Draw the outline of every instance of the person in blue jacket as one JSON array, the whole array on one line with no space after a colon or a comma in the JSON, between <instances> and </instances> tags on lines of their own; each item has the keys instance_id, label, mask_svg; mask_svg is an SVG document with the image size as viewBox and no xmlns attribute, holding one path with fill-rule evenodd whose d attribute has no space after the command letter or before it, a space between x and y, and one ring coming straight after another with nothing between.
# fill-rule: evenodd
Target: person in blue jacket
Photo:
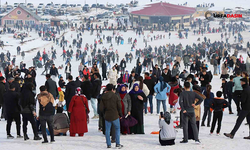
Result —
<instances>
[{"instance_id":1,"label":"person in blue jacket","mask_svg":"<svg viewBox=\"0 0 250 150\"><path fill-rule=\"evenodd\" d=\"M161 81L154 86L154 90L157 94L155 98L157 99L157 114L159 114L160 110L160 105L162 102L164 112L166 112L166 101L168 97L167 98L167 93L171 92L170 91L171 87L168 83L164 82L164 80L162 76L160 76L159 80Z\"/></svg>"}]
</instances>

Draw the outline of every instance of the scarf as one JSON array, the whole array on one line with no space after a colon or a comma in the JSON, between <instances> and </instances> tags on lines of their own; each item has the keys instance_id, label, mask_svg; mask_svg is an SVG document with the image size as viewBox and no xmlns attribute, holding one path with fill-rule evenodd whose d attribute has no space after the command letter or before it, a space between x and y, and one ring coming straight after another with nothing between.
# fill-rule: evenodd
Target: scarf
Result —
<instances>
[{"instance_id":1,"label":"scarf","mask_svg":"<svg viewBox=\"0 0 250 150\"><path fill-rule=\"evenodd\" d=\"M146 80L151 80L151 77L147 76L149 77L145 77Z\"/></svg>"},{"instance_id":2,"label":"scarf","mask_svg":"<svg viewBox=\"0 0 250 150\"><path fill-rule=\"evenodd\" d=\"M127 93L126 89L125 91L121 91L122 88L127 86L124 85L124 84L120 86L119 93L122 94L126 94ZM123 98L122 97L122 99L123 99Z\"/></svg>"}]
</instances>

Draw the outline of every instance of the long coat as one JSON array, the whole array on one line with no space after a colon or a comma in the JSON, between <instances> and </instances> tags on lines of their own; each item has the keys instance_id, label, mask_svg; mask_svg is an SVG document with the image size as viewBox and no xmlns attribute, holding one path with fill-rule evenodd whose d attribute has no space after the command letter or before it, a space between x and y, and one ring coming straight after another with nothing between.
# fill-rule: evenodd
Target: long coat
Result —
<instances>
[{"instance_id":1,"label":"long coat","mask_svg":"<svg viewBox=\"0 0 250 150\"><path fill-rule=\"evenodd\" d=\"M128 112L131 112L131 99L129 94L127 93L124 97L122 101L123 101L124 107L124 115L127 115ZM118 92L117 95L121 101L120 95Z\"/></svg>"},{"instance_id":2,"label":"long coat","mask_svg":"<svg viewBox=\"0 0 250 150\"><path fill-rule=\"evenodd\" d=\"M135 94L129 94L131 98L132 105L131 112L131 116L133 117L138 121L138 125L141 126L144 124L143 121L143 111L144 103L145 101L146 103L147 99L144 93L142 92L143 93ZM139 95L143 97L143 100L139 100L137 96Z\"/></svg>"},{"instance_id":3,"label":"long coat","mask_svg":"<svg viewBox=\"0 0 250 150\"><path fill-rule=\"evenodd\" d=\"M88 132L87 123L87 118L86 111L84 105L85 104L87 110L89 111L88 102L86 97L82 95L80 96L76 95L72 97L69 107L68 111L71 113L70 120L70 132L71 134L75 134L77 133L79 134Z\"/></svg>"},{"instance_id":4,"label":"long coat","mask_svg":"<svg viewBox=\"0 0 250 150\"><path fill-rule=\"evenodd\" d=\"M115 85L117 85L117 81L118 75L117 74L117 70L112 70L112 68L109 72L109 78L110 82L108 83Z\"/></svg>"}]
</instances>

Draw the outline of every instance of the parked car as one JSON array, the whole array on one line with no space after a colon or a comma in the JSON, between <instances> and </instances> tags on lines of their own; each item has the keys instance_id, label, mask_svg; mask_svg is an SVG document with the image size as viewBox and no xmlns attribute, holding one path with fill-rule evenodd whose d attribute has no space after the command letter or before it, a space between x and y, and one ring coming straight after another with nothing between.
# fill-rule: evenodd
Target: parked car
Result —
<instances>
[{"instance_id":1,"label":"parked car","mask_svg":"<svg viewBox=\"0 0 250 150\"><path fill-rule=\"evenodd\" d=\"M96 4L92 4L91 8L96 8L98 6Z\"/></svg>"},{"instance_id":2,"label":"parked car","mask_svg":"<svg viewBox=\"0 0 250 150\"><path fill-rule=\"evenodd\" d=\"M14 3L14 8L16 8L19 4L20 3Z\"/></svg>"},{"instance_id":3,"label":"parked car","mask_svg":"<svg viewBox=\"0 0 250 150\"><path fill-rule=\"evenodd\" d=\"M81 4L77 4L77 7L82 7L82 5Z\"/></svg>"}]
</instances>

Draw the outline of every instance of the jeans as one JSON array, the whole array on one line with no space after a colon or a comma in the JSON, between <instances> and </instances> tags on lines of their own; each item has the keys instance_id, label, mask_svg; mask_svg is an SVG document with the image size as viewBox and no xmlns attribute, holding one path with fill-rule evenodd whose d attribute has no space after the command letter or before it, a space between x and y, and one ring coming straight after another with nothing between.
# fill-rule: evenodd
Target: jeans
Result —
<instances>
[{"instance_id":1,"label":"jeans","mask_svg":"<svg viewBox=\"0 0 250 150\"><path fill-rule=\"evenodd\" d=\"M91 103L94 113L95 116L98 116L97 109L97 99L95 98L91 98Z\"/></svg>"},{"instance_id":2,"label":"jeans","mask_svg":"<svg viewBox=\"0 0 250 150\"><path fill-rule=\"evenodd\" d=\"M153 104L152 99L153 101L153 95L148 95L147 98L149 100L150 108L150 113L153 114ZM147 107L148 102L147 100L144 104L145 112L145 114L147 114L147 110L148 112Z\"/></svg>"},{"instance_id":3,"label":"jeans","mask_svg":"<svg viewBox=\"0 0 250 150\"><path fill-rule=\"evenodd\" d=\"M49 129L51 140L52 141L54 141L54 137L53 122L53 115L49 116L40 116L40 118L39 116L41 125L42 133L44 141L48 141L47 137L46 128L46 122L47 124Z\"/></svg>"},{"instance_id":4,"label":"jeans","mask_svg":"<svg viewBox=\"0 0 250 150\"><path fill-rule=\"evenodd\" d=\"M17 135L20 135L21 122L20 113L6 113L7 123L6 127L7 135L10 135L10 132L13 119L15 120L16 124Z\"/></svg>"},{"instance_id":5,"label":"jeans","mask_svg":"<svg viewBox=\"0 0 250 150\"><path fill-rule=\"evenodd\" d=\"M23 115L22 113L23 121L23 133L26 134L27 134L27 129L28 121L31 123L34 135L36 138L38 136L37 127L36 126L35 119L32 113L24 113Z\"/></svg>"},{"instance_id":6,"label":"jeans","mask_svg":"<svg viewBox=\"0 0 250 150\"><path fill-rule=\"evenodd\" d=\"M212 74L217 75L217 70L218 66L217 65L215 66L214 64L213 68L214 66L214 73Z\"/></svg>"},{"instance_id":7,"label":"jeans","mask_svg":"<svg viewBox=\"0 0 250 150\"><path fill-rule=\"evenodd\" d=\"M119 118L113 121L109 121L105 120L105 133L107 146L111 146L110 134L111 126L113 125L115 129L116 145L120 145L120 122Z\"/></svg>"},{"instance_id":8,"label":"jeans","mask_svg":"<svg viewBox=\"0 0 250 150\"><path fill-rule=\"evenodd\" d=\"M247 117L247 122L249 126L250 129L250 111L248 110L243 110L241 111L240 111L239 115L236 121L236 123L232 131L231 130L231 135L233 135L233 137L239 128L244 119Z\"/></svg>"},{"instance_id":9,"label":"jeans","mask_svg":"<svg viewBox=\"0 0 250 150\"><path fill-rule=\"evenodd\" d=\"M205 121L207 116L208 116L207 125L210 125L211 118L211 114L210 107L204 107L204 112L202 120L202 123L203 125Z\"/></svg>"},{"instance_id":10,"label":"jeans","mask_svg":"<svg viewBox=\"0 0 250 150\"><path fill-rule=\"evenodd\" d=\"M220 70L220 65L218 65L218 69L219 75L221 73Z\"/></svg>"},{"instance_id":11,"label":"jeans","mask_svg":"<svg viewBox=\"0 0 250 150\"><path fill-rule=\"evenodd\" d=\"M162 102L164 112L166 112L167 108L166 110L166 100L157 100L157 114L161 113L160 112L160 105Z\"/></svg>"},{"instance_id":12,"label":"jeans","mask_svg":"<svg viewBox=\"0 0 250 150\"><path fill-rule=\"evenodd\" d=\"M218 124L217 131L215 132L220 133L221 125L221 123L223 115L223 111L214 112L216 111L214 111L213 115L213 119L211 128L210 133L214 133L212 132L214 131L217 120L218 120Z\"/></svg>"}]
</instances>

